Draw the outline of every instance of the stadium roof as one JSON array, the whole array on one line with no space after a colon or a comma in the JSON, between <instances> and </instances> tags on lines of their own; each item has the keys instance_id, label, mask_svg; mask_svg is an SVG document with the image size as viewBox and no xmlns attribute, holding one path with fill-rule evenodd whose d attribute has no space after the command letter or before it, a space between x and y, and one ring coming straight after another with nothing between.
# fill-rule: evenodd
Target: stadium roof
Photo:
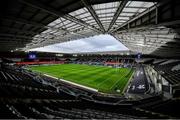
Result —
<instances>
[{"instance_id":1,"label":"stadium roof","mask_svg":"<svg viewBox=\"0 0 180 120\"><path fill-rule=\"evenodd\" d=\"M173 28L180 24L176 19L164 19L168 16L159 17L161 13L165 14L166 12L163 11L163 5L167 5L168 2L164 3L160 1L156 0L119 0L121 1L113 0L66 0L62 2L61 0L7 0L1 7L2 16L0 18L1 22L0 23L0 51L21 50L29 50L29 49L41 47L53 44L58 43L84 38L101 34L110 34L120 41L133 52L141 52L145 54L152 54L164 56L171 56L175 54L180 56L179 45L179 36L176 29ZM173 54L169 54L170 51Z\"/></svg>"}]
</instances>

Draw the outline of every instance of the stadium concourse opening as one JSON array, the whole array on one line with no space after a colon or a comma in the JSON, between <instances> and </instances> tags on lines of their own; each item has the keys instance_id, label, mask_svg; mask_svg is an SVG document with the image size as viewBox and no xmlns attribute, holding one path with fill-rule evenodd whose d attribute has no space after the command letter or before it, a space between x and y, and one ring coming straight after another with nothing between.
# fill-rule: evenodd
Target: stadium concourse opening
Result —
<instances>
[{"instance_id":1,"label":"stadium concourse opening","mask_svg":"<svg viewBox=\"0 0 180 120\"><path fill-rule=\"evenodd\" d=\"M0 97L0 119L155 119L179 119L180 103L180 43L180 1L178 0L64 0L7 0L0 4Z\"/></svg>"}]
</instances>

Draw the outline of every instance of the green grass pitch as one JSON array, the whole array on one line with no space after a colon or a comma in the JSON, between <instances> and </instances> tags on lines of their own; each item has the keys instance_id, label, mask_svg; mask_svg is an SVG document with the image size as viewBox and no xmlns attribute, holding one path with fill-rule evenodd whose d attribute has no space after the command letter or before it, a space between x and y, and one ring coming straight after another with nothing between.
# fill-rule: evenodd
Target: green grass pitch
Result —
<instances>
[{"instance_id":1,"label":"green grass pitch","mask_svg":"<svg viewBox=\"0 0 180 120\"><path fill-rule=\"evenodd\" d=\"M114 68L102 66L83 65L77 64L61 64L59 65L39 66L31 66L30 69L34 71L43 73L54 77L61 78L65 80L69 81L93 88L97 89L99 92L110 93L117 93L117 89L121 90L120 91L120 93L122 93L130 78L133 72L134 71L128 68Z\"/></svg>"}]
</instances>

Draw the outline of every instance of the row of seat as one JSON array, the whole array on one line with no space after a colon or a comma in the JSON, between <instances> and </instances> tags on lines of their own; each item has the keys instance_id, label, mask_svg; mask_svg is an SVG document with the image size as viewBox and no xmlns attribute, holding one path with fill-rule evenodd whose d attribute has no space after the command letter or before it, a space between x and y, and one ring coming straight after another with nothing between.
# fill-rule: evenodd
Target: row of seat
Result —
<instances>
[{"instance_id":1,"label":"row of seat","mask_svg":"<svg viewBox=\"0 0 180 120\"><path fill-rule=\"evenodd\" d=\"M54 90L56 89L51 86L44 85L37 81L32 78L31 78L23 73L6 70L4 72L4 70L2 71L1 69L0 74L0 82L3 83L9 83L21 85L31 86L34 87L47 89Z\"/></svg>"},{"instance_id":2,"label":"row of seat","mask_svg":"<svg viewBox=\"0 0 180 120\"><path fill-rule=\"evenodd\" d=\"M180 101L180 100L176 99L169 99L165 100L160 100L154 101L154 102L150 104L146 104L140 107L142 109L147 110L152 112L161 113L161 115L167 116L165 115L167 115L171 118L179 118L180 116L179 112L180 108L179 109Z\"/></svg>"},{"instance_id":3,"label":"row of seat","mask_svg":"<svg viewBox=\"0 0 180 120\"><path fill-rule=\"evenodd\" d=\"M172 84L176 84L180 83L180 78L179 80L180 76L180 70L172 70L173 67L179 64L180 64L180 61L174 61L176 62L172 62L165 64L159 63L153 64L155 70L162 74L162 76ZM164 60L163 62L165 62Z\"/></svg>"},{"instance_id":4,"label":"row of seat","mask_svg":"<svg viewBox=\"0 0 180 120\"><path fill-rule=\"evenodd\" d=\"M139 101L137 101L130 106L122 103L114 105L112 104L104 104L103 100L104 101L110 101L117 102L116 100L122 99L120 100L125 101L127 100L125 98L121 98L117 99L112 97L99 96L89 92L74 87L58 81L51 79L55 82L51 82L52 84L57 83L54 87L48 85L44 85L43 83L36 81L36 75L32 74L27 71L17 71L13 69L3 69L0 73L1 73L0 84L0 97L1 95L0 104L0 111L1 113L0 118L20 118L20 119L24 118L41 119L39 118L49 119L56 118L54 119L65 118L73 118L80 119L78 118L91 119L95 118L104 119L109 119L113 118L117 119L122 118L120 119L137 118L155 118L153 117L166 118L156 115L151 114L153 113L146 113L145 111L141 111L134 109L139 107L145 109L151 105L157 104L157 102L162 96L158 96L153 98L149 98ZM55 87L59 87L65 90L66 87L67 91L74 91L75 95L81 92L82 95L91 96L89 95L93 94L92 97L93 101L89 101L84 99L80 99L76 100L76 98L70 95L65 92L60 91L58 92ZM46 78L42 78L45 82L52 81L49 79L46 81ZM95 99L100 102L94 102ZM144 104L144 106L140 106L140 104Z\"/></svg>"},{"instance_id":5,"label":"row of seat","mask_svg":"<svg viewBox=\"0 0 180 120\"><path fill-rule=\"evenodd\" d=\"M16 103L18 104L11 103L0 105L4 107L6 110L7 111L6 113L2 112L1 118L7 118L9 117L5 115L10 115L10 118L16 118L41 119L57 119L61 118L76 119L110 119L114 118L118 119L118 118L122 119L137 118L136 116L120 114L121 113L106 112L106 111L91 109L93 108L86 108L86 106L80 102L68 102L67 105L65 103L55 102L51 103L51 102L47 104L43 103L27 103L29 104L21 103ZM4 110L3 108L2 110Z\"/></svg>"}]
</instances>

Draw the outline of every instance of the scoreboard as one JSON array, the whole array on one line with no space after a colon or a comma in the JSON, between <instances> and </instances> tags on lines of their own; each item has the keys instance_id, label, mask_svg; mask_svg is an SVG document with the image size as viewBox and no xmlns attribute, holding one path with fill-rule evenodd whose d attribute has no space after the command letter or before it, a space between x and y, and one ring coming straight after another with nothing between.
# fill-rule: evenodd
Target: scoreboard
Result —
<instances>
[{"instance_id":1,"label":"scoreboard","mask_svg":"<svg viewBox=\"0 0 180 120\"><path fill-rule=\"evenodd\" d=\"M142 54L140 53L137 54L137 59L140 59L142 56Z\"/></svg>"},{"instance_id":2,"label":"scoreboard","mask_svg":"<svg viewBox=\"0 0 180 120\"><path fill-rule=\"evenodd\" d=\"M36 53L35 52L32 52L28 53L28 59L29 59L33 60L37 58Z\"/></svg>"}]
</instances>

